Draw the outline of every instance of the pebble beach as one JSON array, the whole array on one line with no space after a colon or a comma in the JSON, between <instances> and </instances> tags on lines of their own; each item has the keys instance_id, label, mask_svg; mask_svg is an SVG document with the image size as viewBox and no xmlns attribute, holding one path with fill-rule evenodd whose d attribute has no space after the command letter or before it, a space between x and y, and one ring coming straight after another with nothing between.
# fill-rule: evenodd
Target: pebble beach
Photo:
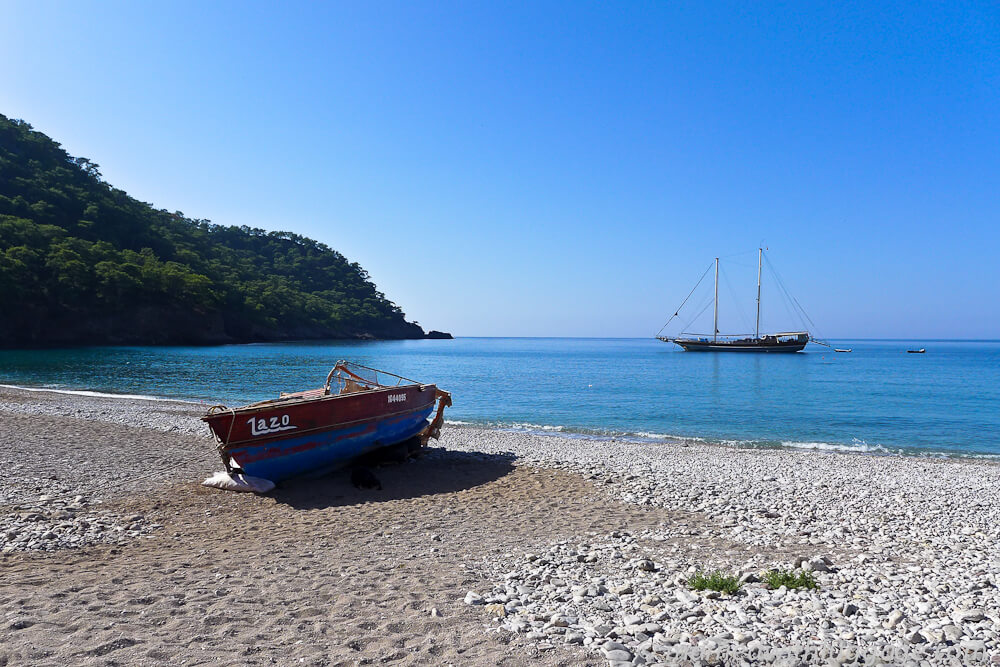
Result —
<instances>
[{"instance_id":1,"label":"pebble beach","mask_svg":"<svg viewBox=\"0 0 1000 667\"><path fill-rule=\"evenodd\" d=\"M4 483L0 488L0 665L110 664L511 665L1000 664L1000 466L990 460L887 456L584 439L450 425L421 459L376 469L383 491L354 489L346 472L284 484L264 497L205 488L199 483L221 467L198 404L74 395L2 387L0 397ZM737 591L694 590L696 575L717 572L736 580ZM771 586L767 574L773 570L806 574L813 587Z\"/></svg>"}]
</instances>

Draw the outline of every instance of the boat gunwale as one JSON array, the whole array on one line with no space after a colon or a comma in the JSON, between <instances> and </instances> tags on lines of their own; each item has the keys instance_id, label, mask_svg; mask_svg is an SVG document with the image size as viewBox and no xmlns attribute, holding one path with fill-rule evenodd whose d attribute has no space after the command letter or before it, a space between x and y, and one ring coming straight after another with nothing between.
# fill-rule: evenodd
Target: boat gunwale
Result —
<instances>
[{"instance_id":1,"label":"boat gunwale","mask_svg":"<svg viewBox=\"0 0 1000 667\"><path fill-rule=\"evenodd\" d=\"M309 403L340 399L357 396L377 394L379 392L398 391L402 389L415 388L422 393L428 389L433 388L436 392L437 388L435 384L416 384L402 385L351 392L346 394L335 394L307 397L291 397L287 399L278 398L233 408L226 407L210 414L203 415L200 419L208 423L215 419L231 414L247 414L275 408L281 408Z\"/></svg>"},{"instance_id":2,"label":"boat gunwale","mask_svg":"<svg viewBox=\"0 0 1000 667\"><path fill-rule=\"evenodd\" d=\"M356 424L404 415L425 409L425 407L418 406L409 409L367 417L350 421L340 422L331 425L319 426L302 430L298 430L270 438L248 439L232 442L222 443L220 449L225 451L234 447L256 445L268 445L283 440L291 439L300 436L317 432L330 431L334 427L352 426ZM433 412L433 401L430 405ZM228 413L217 413L223 415Z\"/></svg>"},{"instance_id":3,"label":"boat gunwale","mask_svg":"<svg viewBox=\"0 0 1000 667\"><path fill-rule=\"evenodd\" d=\"M757 339L763 339L769 337L780 337L810 335L810 331L796 331L794 332L788 332L766 333L760 334L756 336ZM724 334L720 333L716 335L720 338L734 338L753 339L755 336L748 333L732 334ZM677 337L669 339L687 340L690 338L682 338L683 336L712 337L712 334L698 334L686 332L681 332Z\"/></svg>"}]
</instances>

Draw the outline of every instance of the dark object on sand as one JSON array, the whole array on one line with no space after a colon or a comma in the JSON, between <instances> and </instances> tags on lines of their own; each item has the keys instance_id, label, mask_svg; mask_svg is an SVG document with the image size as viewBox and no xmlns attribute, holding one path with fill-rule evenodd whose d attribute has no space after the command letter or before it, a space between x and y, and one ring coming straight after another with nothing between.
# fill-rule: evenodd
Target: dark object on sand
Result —
<instances>
[{"instance_id":1,"label":"dark object on sand","mask_svg":"<svg viewBox=\"0 0 1000 667\"><path fill-rule=\"evenodd\" d=\"M382 490L382 486L380 480L376 477L372 471L367 468L358 467L351 471L351 482L354 487L360 489Z\"/></svg>"},{"instance_id":2,"label":"dark object on sand","mask_svg":"<svg viewBox=\"0 0 1000 667\"><path fill-rule=\"evenodd\" d=\"M274 481L305 474L320 474L337 469L366 454L416 439L422 448L430 438L438 438L444 418L444 408L451 405L451 395L432 384L425 384L357 364L341 361L331 370L323 387L294 393L280 394L280 398L237 408L214 405L204 417L218 441L218 447L228 474L241 473Z\"/></svg>"},{"instance_id":3,"label":"dark object on sand","mask_svg":"<svg viewBox=\"0 0 1000 667\"><path fill-rule=\"evenodd\" d=\"M907 350L907 353L918 354L922 354L926 352L925 348L922 348L918 349L911 349Z\"/></svg>"},{"instance_id":4,"label":"dark object on sand","mask_svg":"<svg viewBox=\"0 0 1000 667\"><path fill-rule=\"evenodd\" d=\"M355 460L355 465L366 466L376 466L398 464L404 463L411 458L415 458L421 454L423 447L420 437L418 436L401 443L380 448Z\"/></svg>"}]
</instances>

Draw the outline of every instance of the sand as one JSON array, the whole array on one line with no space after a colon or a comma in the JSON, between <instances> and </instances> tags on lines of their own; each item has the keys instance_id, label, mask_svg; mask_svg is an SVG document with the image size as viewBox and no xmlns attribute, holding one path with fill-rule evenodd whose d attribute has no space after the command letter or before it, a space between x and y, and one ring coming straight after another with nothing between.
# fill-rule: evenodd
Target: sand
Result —
<instances>
[{"instance_id":1,"label":"sand","mask_svg":"<svg viewBox=\"0 0 1000 667\"><path fill-rule=\"evenodd\" d=\"M604 661L568 646L543 651L490 629L481 609L463 603L467 590L488 586L478 571L507 554L586 533L651 526L668 519L666 510L634 507L613 500L578 475L515 465L509 457L436 450L421 460L378 470L384 491L354 490L346 473L284 486L267 497L228 493L200 486L199 480L219 467L209 439L189 433L127 427L95 419L105 401L49 394L42 397L4 390L2 399L17 406L0 412L5 468L17 461L20 476L4 488L22 492L22 498L8 497L2 513L33 499L47 475L57 490L102 496L101 509L122 516L140 515L163 528L124 543L45 552L13 552L0 555L0 665L130 664L485 665L592 665ZM194 405L178 416L193 420L201 409Z\"/></svg>"},{"instance_id":2,"label":"sand","mask_svg":"<svg viewBox=\"0 0 1000 667\"><path fill-rule=\"evenodd\" d=\"M68 395L0 388L0 462L5 475L0 497L0 665L133 664L667 665L689 655L706 664L879 662L925 664L1000 663L999 467L995 462L740 449L684 443L602 442L451 426L422 459L376 469L383 491L353 489L347 472L283 484L266 496L222 492L199 483L222 466L200 417L204 405ZM687 580L695 569L718 568L741 575L745 590L733 598L692 591ZM751 575L802 564L812 568L820 587L814 590L772 590Z\"/></svg>"}]
</instances>

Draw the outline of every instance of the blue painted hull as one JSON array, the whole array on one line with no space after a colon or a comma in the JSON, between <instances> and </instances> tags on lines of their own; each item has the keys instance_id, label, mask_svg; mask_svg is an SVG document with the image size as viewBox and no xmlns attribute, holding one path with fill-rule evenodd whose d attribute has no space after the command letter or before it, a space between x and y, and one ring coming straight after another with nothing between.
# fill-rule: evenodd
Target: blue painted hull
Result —
<instances>
[{"instance_id":1,"label":"blue painted hull","mask_svg":"<svg viewBox=\"0 0 1000 667\"><path fill-rule=\"evenodd\" d=\"M432 403L426 407L408 413L367 420L304 435L261 443L251 443L228 450L231 457L248 475L278 481L307 473L314 474L337 469L346 465L354 459L377 449L401 443L421 433L429 425L427 420L433 409Z\"/></svg>"}]
</instances>

